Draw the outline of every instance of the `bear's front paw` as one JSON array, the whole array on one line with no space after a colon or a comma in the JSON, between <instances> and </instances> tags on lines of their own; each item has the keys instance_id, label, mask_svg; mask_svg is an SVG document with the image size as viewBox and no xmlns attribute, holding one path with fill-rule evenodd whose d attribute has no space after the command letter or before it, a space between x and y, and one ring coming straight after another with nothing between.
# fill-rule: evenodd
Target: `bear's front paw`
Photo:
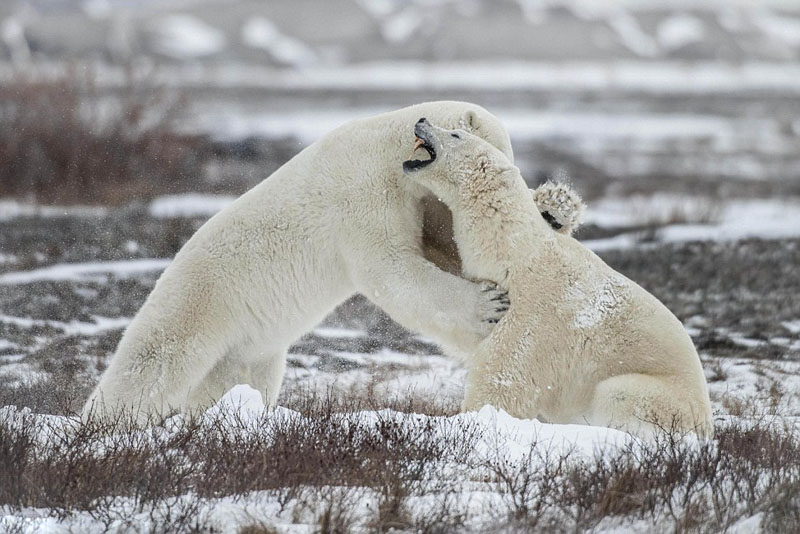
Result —
<instances>
[{"instance_id":1,"label":"bear's front paw","mask_svg":"<svg viewBox=\"0 0 800 534\"><path fill-rule=\"evenodd\" d=\"M480 293L482 297L479 312L482 318L482 322L492 325L498 323L507 312L510 306L510 300L507 291L498 286L499 285L491 281L482 281L480 284Z\"/></svg>"},{"instance_id":2,"label":"bear's front paw","mask_svg":"<svg viewBox=\"0 0 800 534\"><path fill-rule=\"evenodd\" d=\"M548 181L531 191L534 201L543 217L555 231L571 236L576 229L580 226L585 206L581 198L571 186L565 183L556 183Z\"/></svg>"}]
</instances>

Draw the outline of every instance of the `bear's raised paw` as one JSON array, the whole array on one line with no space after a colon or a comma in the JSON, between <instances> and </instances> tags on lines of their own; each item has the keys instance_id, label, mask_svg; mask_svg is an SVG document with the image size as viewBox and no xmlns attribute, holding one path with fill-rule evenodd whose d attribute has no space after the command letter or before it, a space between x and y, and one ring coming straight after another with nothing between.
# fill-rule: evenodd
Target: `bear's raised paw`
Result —
<instances>
[{"instance_id":1,"label":"bear's raised paw","mask_svg":"<svg viewBox=\"0 0 800 534\"><path fill-rule=\"evenodd\" d=\"M543 217L556 231L570 236L580 225L585 206L581 198L571 186L565 183L557 183L548 181L531 191L534 201Z\"/></svg>"}]
</instances>

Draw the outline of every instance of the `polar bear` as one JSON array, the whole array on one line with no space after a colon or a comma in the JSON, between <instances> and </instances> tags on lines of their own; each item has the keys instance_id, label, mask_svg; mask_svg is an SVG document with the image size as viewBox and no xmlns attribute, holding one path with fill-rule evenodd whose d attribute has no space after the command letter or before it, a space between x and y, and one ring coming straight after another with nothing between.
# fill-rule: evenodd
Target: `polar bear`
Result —
<instances>
[{"instance_id":1,"label":"polar bear","mask_svg":"<svg viewBox=\"0 0 800 534\"><path fill-rule=\"evenodd\" d=\"M421 115L431 116L440 124L468 129L494 146L508 158L513 158L509 136L501 123L482 107L464 102L442 101L425 103L347 123L310 145L270 176L206 222L180 250L126 330L109 365L84 407L84 417L108 416L130 408L140 421L171 409L191 410L209 405L235 384L246 383L261 391L268 405L275 404L283 377L287 348L346 298L359 291L404 326L436 340L449 355L470 354L508 308L505 294L492 283L473 282L452 274L458 270L450 228L449 211L425 188L406 179L397 163L411 154L413 141L407 134ZM440 270L428 257L450 264Z\"/></svg>"},{"instance_id":2,"label":"polar bear","mask_svg":"<svg viewBox=\"0 0 800 534\"><path fill-rule=\"evenodd\" d=\"M699 357L681 323L663 304L637 284L611 269L597 256L569 235L553 232L532 200L517 169L500 150L467 132L436 127L421 118L415 127L417 146L426 150L430 157L405 161L402 168L411 181L431 189L452 210L454 233L465 277L493 280L510 293L510 310L467 362L468 372L464 409L475 410L488 403L524 418L538 417L554 423L582 423L620 428L641 436L652 436L659 427L709 436L713 429L708 391Z\"/></svg>"}]
</instances>

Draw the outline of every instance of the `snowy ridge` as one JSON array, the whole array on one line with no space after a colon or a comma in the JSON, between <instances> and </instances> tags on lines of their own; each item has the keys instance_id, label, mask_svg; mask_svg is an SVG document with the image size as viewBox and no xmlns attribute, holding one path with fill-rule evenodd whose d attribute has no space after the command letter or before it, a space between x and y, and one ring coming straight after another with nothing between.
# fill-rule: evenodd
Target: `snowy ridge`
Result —
<instances>
[{"instance_id":1,"label":"snowy ridge","mask_svg":"<svg viewBox=\"0 0 800 534\"><path fill-rule=\"evenodd\" d=\"M65 322L50 320L41 320L24 317L16 317L0 314L0 323L13 325L24 328L41 327L47 327L60 330L67 335L75 335L92 336L110 330L120 329L125 327L131 322L132 318L124 317L110 318L106 317L94 316L95 323L76 321ZM7 340L0 340L0 348L4 348L2 342Z\"/></svg>"},{"instance_id":2,"label":"snowy ridge","mask_svg":"<svg viewBox=\"0 0 800 534\"><path fill-rule=\"evenodd\" d=\"M205 216L210 217L234 201L237 197L226 195L217 195L193 193L161 196L153 200L149 206L149 212L151 216L159 218L171 218Z\"/></svg>"},{"instance_id":3,"label":"snowy ridge","mask_svg":"<svg viewBox=\"0 0 800 534\"><path fill-rule=\"evenodd\" d=\"M0 285L22 284L43 281L54 281L94 279L105 280L108 273L118 277L129 277L144 273L163 270L168 266L172 259L142 259L140 260L129 260L102 262L72 263L58 264L34 270L10 272L0 275Z\"/></svg>"},{"instance_id":4,"label":"snowy ridge","mask_svg":"<svg viewBox=\"0 0 800 534\"><path fill-rule=\"evenodd\" d=\"M633 91L656 95L673 94L717 94L768 91L782 91L794 94L800 93L800 65L789 63L750 61L734 64L718 61L699 61L690 63L674 61L651 62L622 60L604 63L583 61L547 62L532 62L508 60L489 62L476 60L434 63L415 61L385 61L333 66L316 66L297 71L245 65L216 65L202 71L180 67L160 71L157 78L164 83L176 86L250 87L268 89L299 90L453 90L461 89L495 91Z\"/></svg>"},{"instance_id":5,"label":"snowy ridge","mask_svg":"<svg viewBox=\"0 0 800 534\"><path fill-rule=\"evenodd\" d=\"M697 211L710 209L703 203L714 201L694 198L672 197L668 198L662 195L655 195L651 198L605 199L589 206L586 217L588 223L609 227L621 227L643 225L650 223L665 224L656 228L656 239L661 242L716 241L733 241L751 238L779 239L800 237L800 199L740 200L732 201L713 207L719 211L709 215L712 219L701 224L689 222L680 224L668 224L669 210L676 206L689 206L683 213L690 218L695 207ZM604 239L588 240L583 243L593 251L628 248L639 245L641 229ZM647 219L641 218L647 213Z\"/></svg>"},{"instance_id":6,"label":"snowy ridge","mask_svg":"<svg viewBox=\"0 0 800 534\"><path fill-rule=\"evenodd\" d=\"M729 152L769 143L769 154L793 154L796 149L795 144L785 142L780 133L781 124L771 119L741 119L710 115L663 113L619 113L552 111L534 111L529 109L493 108L492 111L504 124L515 143L567 139L584 152L597 152L608 144L645 149L656 147L665 142L711 142L713 146ZM184 127L208 132L217 139L234 140L254 135L269 138L296 138L308 145L345 122L389 111L389 108L364 107L349 109L324 109L237 114L225 109L213 110L194 118L191 124Z\"/></svg>"},{"instance_id":7,"label":"snowy ridge","mask_svg":"<svg viewBox=\"0 0 800 534\"><path fill-rule=\"evenodd\" d=\"M200 19L191 15L181 14L171 14L157 20L151 29L153 45L157 52L171 57L188 59L208 56L221 52L226 46L226 38L223 32Z\"/></svg>"},{"instance_id":8,"label":"snowy ridge","mask_svg":"<svg viewBox=\"0 0 800 534\"><path fill-rule=\"evenodd\" d=\"M6 199L0 199L0 221L5 221L21 217L45 217L49 218L64 217L97 217L102 216L108 213L109 209L105 207L91 206L49 206L27 203Z\"/></svg>"},{"instance_id":9,"label":"snowy ridge","mask_svg":"<svg viewBox=\"0 0 800 534\"><path fill-rule=\"evenodd\" d=\"M512 461L521 461L528 453L533 445L541 446L556 454L568 454L591 457L601 450L616 450L635 441L632 436L624 432L612 429L582 425L562 425L542 423L536 420L522 420L514 418L502 410L486 405L478 412L470 412L452 416L459 425L465 427L475 423L486 432L475 451L476 457L498 451ZM214 418L222 414L232 414L233 418L246 422L255 421L268 414L259 392L247 385L236 385L206 414ZM358 412L356 419L366 424L377 421L377 416L404 419L410 416L387 410ZM304 417L299 413L278 406L270 416L288 418ZM412 414L413 419L426 419L426 415Z\"/></svg>"},{"instance_id":10,"label":"snowy ridge","mask_svg":"<svg viewBox=\"0 0 800 534\"><path fill-rule=\"evenodd\" d=\"M604 62L577 60L555 61L527 61L508 59L499 59L495 61L467 60L440 62L404 60L388 60L347 64L307 66L299 70L241 63L227 63L208 65L201 69L181 64L165 67L153 66L148 71L155 83L176 87L256 88L282 90L376 90L397 91L458 90L491 91L555 91L564 92L605 91L637 92L656 96L674 94L738 94L752 92L775 92L800 93L800 64L788 62L748 60L737 63L713 60L703 60L688 62L669 60L654 62L626 59ZM104 87L122 87L127 82L123 68L101 64L91 64L92 70L96 72L98 85ZM665 26L663 39L674 45L680 40L690 40L692 35L691 22L678 20ZM34 79L52 79L66 72L64 65L43 60L30 68L29 75ZM11 65L0 64L0 81L14 79L15 71Z\"/></svg>"},{"instance_id":11,"label":"snowy ridge","mask_svg":"<svg viewBox=\"0 0 800 534\"><path fill-rule=\"evenodd\" d=\"M262 17L253 17L245 22L241 31L242 42L251 47L265 50L276 60L283 64L291 65L297 67L304 67L318 62L318 57L314 50L302 42L282 33L272 21Z\"/></svg>"}]
</instances>

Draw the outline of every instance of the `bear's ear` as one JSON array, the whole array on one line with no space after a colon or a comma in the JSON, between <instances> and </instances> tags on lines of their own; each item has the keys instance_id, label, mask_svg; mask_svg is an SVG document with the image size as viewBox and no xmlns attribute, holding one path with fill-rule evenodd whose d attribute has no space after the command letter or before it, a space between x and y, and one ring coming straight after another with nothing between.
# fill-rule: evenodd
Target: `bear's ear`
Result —
<instances>
[{"instance_id":1,"label":"bear's ear","mask_svg":"<svg viewBox=\"0 0 800 534\"><path fill-rule=\"evenodd\" d=\"M474 110L467 110L462 116L460 123L460 127L465 130L471 132L480 129L480 120L477 114Z\"/></svg>"},{"instance_id":2,"label":"bear's ear","mask_svg":"<svg viewBox=\"0 0 800 534\"><path fill-rule=\"evenodd\" d=\"M580 197L571 186L564 183L556 183L549 181L530 191L538 210L553 229L566 235L571 235L580 225L585 205Z\"/></svg>"}]
</instances>

